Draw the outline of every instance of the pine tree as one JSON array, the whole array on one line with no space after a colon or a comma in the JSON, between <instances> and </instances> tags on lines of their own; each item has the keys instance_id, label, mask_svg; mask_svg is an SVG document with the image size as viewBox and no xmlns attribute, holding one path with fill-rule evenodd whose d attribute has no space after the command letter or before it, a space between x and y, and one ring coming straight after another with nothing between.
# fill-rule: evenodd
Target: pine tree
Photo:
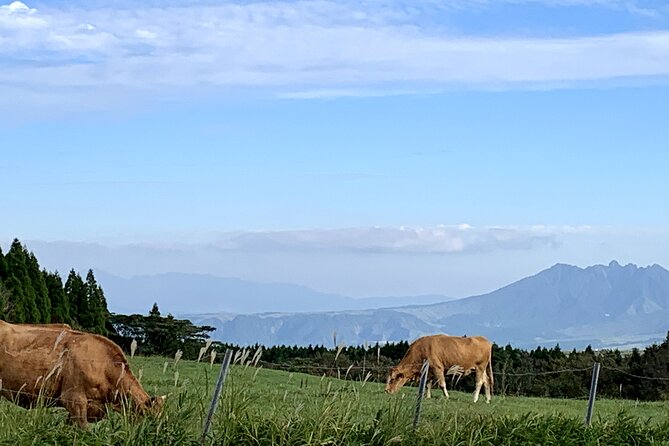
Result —
<instances>
[{"instance_id":1,"label":"pine tree","mask_svg":"<svg viewBox=\"0 0 669 446\"><path fill-rule=\"evenodd\" d=\"M7 279L8 278L7 269L7 263L4 255L3 254L1 246L0 249L0 282Z\"/></svg>"},{"instance_id":2,"label":"pine tree","mask_svg":"<svg viewBox=\"0 0 669 446\"><path fill-rule=\"evenodd\" d=\"M1 280L0 281L0 320L4 320L7 319L7 314L9 311L9 292Z\"/></svg>"},{"instance_id":3,"label":"pine tree","mask_svg":"<svg viewBox=\"0 0 669 446\"><path fill-rule=\"evenodd\" d=\"M106 328L105 328L108 317L108 311L105 297L102 289L98 286L93 271L89 269L86 277L85 290L86 298L88 309L88 314L85 320L89 325L83 325L83 327L91 331L102 334L106 333Z\"/></svg>"},{"instance_id":4,"label":"pine tree","mask_svg":"<svg viewBox=\"0 0 669 446\"><path fill-rule=\"evenodd\" d=\"M58 272L52 273L43 270L42 273L48 292L49 299L51 304L51 322L64 323L72 324L72 318L70 312L70 305L68 297L65 292L61 277Z\"/></svg>"},{"instance_id":5,"label":"pine tree","mask_svg":"<svg viewBox=\"0 0 669 446\"><path fill-rule=\"evenodd\" d=\"M25 303L25 299L21 282L12 274L7 281L6 292L7 299L5 304L6 320L9 322L21 323L30 322L28 318Z\"/></svg>"},{"instance_id":6,"label":"pine tree","mask_svg":"<svg viewBox=\"0 0 669 446\"><path fill-rule=\"evenodd\" d=\"M4 281L7 277L7 265L1 246L0 249L0 319L6 319L8 310L9 302L9 292L5 286Z\"/></svg>"},{"instance_id":7,"label":"pine tree","mask_svg":"<svg viewBox=\"0 0 669 446\"><path fill-rule=\"evenodd\" d=\"M73 324L79 328L85 329L91 326L92 322L90 319L90 312L87 299L85 285L80 275L74 269L73 268L69 274L64 287L65 294L70 305L70 313Z\"/></svg>"},{"instance_id":8,"label":"pine tree","mask_svg":"<svg viewBox=\"0 0 669 446\"><path fill-rule=\"evenodd\" d=\"M37 259L31 251L27 258L27 268L28 276L30 280L31 286L35 293L35 303L40 315L37 322L42 323L51 323L51 304L47 287L40 269Z\"/></svg>"},{"instance_id":9,"label":"pine tree","mask_svg":"<svg viewBox=\"0 0 669 446\"><path fill-rule=\"evenodd\" d=\"M29 260L30 255L25 247L20 243L18 239L14 239L10 249L5 257L7 264L7 269L9 278L6 284L11 293L11 299L10 303L13 308L14 315L10 315L12 320L16 322L39 323L41 320L41 315L37 305L37 298L35 289L33 288L29 273Z\"/></svg>"},{"instance_id":10,"label":"pine tree","mask_svg":"<svg viewBox=\"0 0 669 446\"><path fill-rule=\"evenodd\" d=\"M154 303L151 310L150 309L149 316L152 317L160 317L161 315L158 306L156 302L154 302Z\"/></svg>"}]
</instances>

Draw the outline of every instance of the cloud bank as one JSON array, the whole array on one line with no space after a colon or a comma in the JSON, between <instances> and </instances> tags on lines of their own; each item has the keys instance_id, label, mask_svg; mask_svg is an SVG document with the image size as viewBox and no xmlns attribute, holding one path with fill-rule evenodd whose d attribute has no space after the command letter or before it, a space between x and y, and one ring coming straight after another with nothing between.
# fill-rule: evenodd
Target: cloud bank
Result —
<instances>
[{"instance_id":1,"label":"cloud bank","mask_svg":"<svg viewBox=\"0 0 669 446\"><path fill-rule=\"evenodd\" d=\"M414 7L402 2L244 2L217 4L194 2L170 2L159 8L155 4L107 5L96 3L38 8L17 1L0 6L0 87L5 93L49 90L100 92L112 89L166 93L192 89L263 88L273 95L298 98L331 97L341 91L343 96L430 92L450 88L555 88L567 85L625 79L663 79L669 76L669 30L555 38L550 36L540 37L490 36L459 32L446 27L425 25L423 17L433 11L491 7L491 2L417 2ZM546 1L547 6L593 6L646 11L629 2ZM666 14L665 10L648 10L646 14Z\"/></svg>"},{"instance_id":2,"label":"cloud bank","mask_svg":"<svg viewBox=\"0 0 669 446\"><path fill-rule=\"evenodd\" d=\"M228 234L220 238L214 245L220 250L261 251L309 251L412 254L448 254L502 250L530 249L540 247L552 247L558 245L558 233L566 230L546 227L524 228L496 227L475 227L464 224L455 226L415 227L376 227L321 230L304 230L253 232L247 232L239 234Z\"/></svg>"},{"instance_id":3,"label":"cloud bank","mask_svg":"<svg viewBox=\"0 0 669 446\"><path fill-rule=\"evenodd\" d=\"M187 234L166 236L154 233L151 239L141 237L91 242L22 240L48 271L58 270L64 276L72 267L84 274L90 268L125 277L172 272L207 274L271 283L276 282L302 284L321 291L353 296L441 294L452 296L467 296L490 291L557 263L568 263L583 267L598 263L605 264L615 259L622 263L669 265L669 235L666 229L617 228L578 226L524 226L514 227L494 226L447 225L423 227L369 227L317 230ZM8 249L12 237L4 235L3 252Z\"/></svg>"}]
</instances>

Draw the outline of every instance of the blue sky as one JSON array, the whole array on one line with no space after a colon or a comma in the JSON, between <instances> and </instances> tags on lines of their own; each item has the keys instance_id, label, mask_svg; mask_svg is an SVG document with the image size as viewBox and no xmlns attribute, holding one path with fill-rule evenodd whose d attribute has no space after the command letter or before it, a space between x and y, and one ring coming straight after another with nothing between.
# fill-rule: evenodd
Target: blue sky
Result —
<instances>
[{"instance_id":1,"label":"blue sky","mask_svg":"<svg viewBox=\"0 0 669 446\"><path fill-rule=\"evenodd\" d=\"M618 261L669 266L669 212L668 202L669 6L666 2L576 0L297 2L171 2L40 1L0 5L0 186L3 190L0 244L5 251L13 236L27 241L50 268L93 267L124 275L170 271L200 272L258 280L293 282L351 295L442 293L461 296L487 291L559 262L585 265ZM189 254L188 261L169 260L164 251ZM71 249L54 249L55 241L71 242ZM114 251L89 250L92 243Z\"/></svg>"}]
</instances>

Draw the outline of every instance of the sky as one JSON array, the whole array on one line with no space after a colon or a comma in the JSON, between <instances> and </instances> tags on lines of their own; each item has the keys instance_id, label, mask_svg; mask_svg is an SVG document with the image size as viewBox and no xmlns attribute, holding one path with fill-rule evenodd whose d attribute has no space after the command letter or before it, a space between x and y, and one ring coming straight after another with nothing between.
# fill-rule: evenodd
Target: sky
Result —
<instances>
[{"instance_id":1,"label":"sky","mask_svg":"<svg viewBox=\"0 0 669 446\"><path fill-rule=\"evenodd\" d=\"M0 233L3 251L18 236L48 269L93 268L124 276L174 271L212 274L268 282L288 282L352 296L439 294L460 297L487 292L561 262L584 266L612 261L669 267L669 130L669 3L656 1L555 0L269 1L61 1L7 2L0 6Z\"/></svg>"}]
</instances>

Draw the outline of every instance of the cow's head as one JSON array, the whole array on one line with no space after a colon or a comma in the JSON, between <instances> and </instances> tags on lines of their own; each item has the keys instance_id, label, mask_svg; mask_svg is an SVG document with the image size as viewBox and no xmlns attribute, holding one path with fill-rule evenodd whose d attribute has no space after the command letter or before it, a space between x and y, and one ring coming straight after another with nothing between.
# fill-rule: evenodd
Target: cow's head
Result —
<instances>
[{"instance_id":1,"label":"cow's head","mask_svg":"<svg viewBox=\"0 0 669 446\"><path fill-rule=\"evenodd\" d=\"M149 405L149 411L154 413L158 413L162 411L163 406L167 396L165 395L161 395L163 396L155 396L150 398Z\"/></svg>"},{"instance_id":2,"label":"cow's head","mask_svg":"<svg viewBox=\"0 0 669 446\"><path fill-rule=\"evenodd\" d=\"M411 377L406 374L406 372L398 367L391 368L387 379L387 383L385 388L385 392L390 394L394 393L406 383Z\"/></svg>"},{"instance_id":3,"label":"cow's head","mask_svg":"<svg viewBox=\"0 0 669 446\"><path fill-rule=\"evenodd\" d=\"M162 410L165 401L167 397L165 394L161 396L157 396L149 397L143 404L139 406L139 414L159 414Z\"/></svg>"}]
</instances>

